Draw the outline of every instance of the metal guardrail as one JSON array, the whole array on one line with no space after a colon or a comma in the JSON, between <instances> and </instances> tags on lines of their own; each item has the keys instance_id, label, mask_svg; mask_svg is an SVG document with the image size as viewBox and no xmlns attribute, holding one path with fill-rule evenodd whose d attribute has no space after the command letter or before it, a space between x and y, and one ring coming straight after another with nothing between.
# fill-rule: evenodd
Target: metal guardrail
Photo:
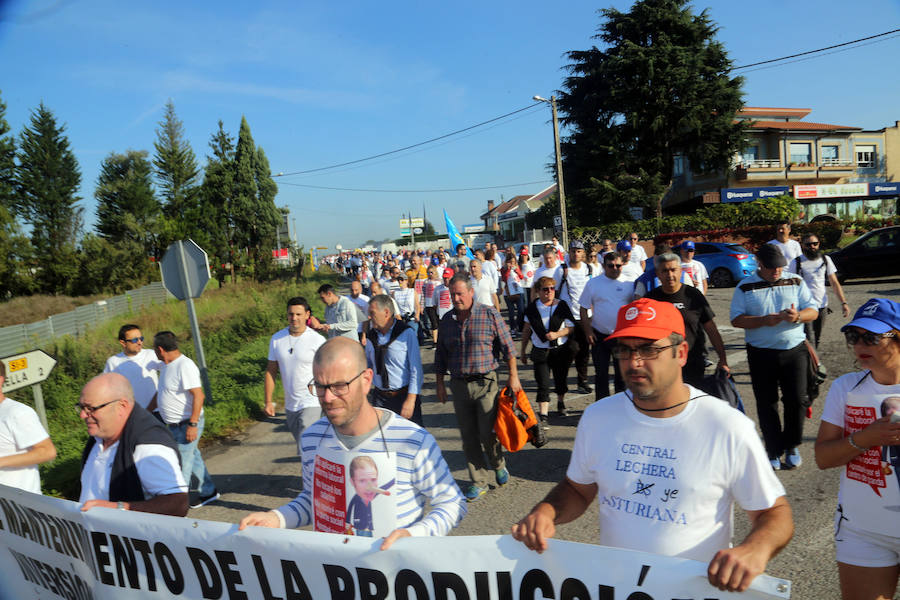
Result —
<instances>
[{"instance_id":1,"label":"metal guardrail","mask_svg":"<svg viewBox=\"0 0 900 600\"><path fill-rule=\"evenodd\" d=\"M122 315L149 305L162 303L171 297L161 282L155 282L141 288L128 291L124 294L79 307L72 311L51 316L44 320L32 323L16 325L0 328L0 356L7 356L33 348L43 347L54 339L67 335L77 336L82 334L92 327L102 323L115 316Z\"/></svg>"}]
</instances>

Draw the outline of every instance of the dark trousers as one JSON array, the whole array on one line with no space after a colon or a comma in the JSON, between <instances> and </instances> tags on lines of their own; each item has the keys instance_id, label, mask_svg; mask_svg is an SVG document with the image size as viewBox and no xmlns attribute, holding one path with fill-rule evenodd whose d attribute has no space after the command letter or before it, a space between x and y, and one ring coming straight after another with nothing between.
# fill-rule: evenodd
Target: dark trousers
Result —
<instances>
[{"instance_id":1,"label":"dark trousers","mask_svg":"<svg viewBox=\"0 0 900 600\"><path fill-rule=\"evenodd\" d=\"M807 339L811 344L812 342L817 349L826 317L826 313L830 310L826 307L819 308L818 317L813 321L806 322L804 326Z\"/></svg>"},{"instance_id":2,"label":"dark trousers","mask_svg":"<svg viewBox=\"0 0 900 600\"><path fill-rule=\"evenodd\" d=\"M589 359L591 355L591 349L586 336L579 321L575 321L574 333L570 338L568 342L572 347L572 351L579 385L588 383L588 373Z\"/></svg>"},{"instance_id":3,"label":"dark trousers","mask_svg":"<svg viewBox=\"0 0 900 600\"><path fill-rule=\"evenodd\" d=\"M522 328L525 303L523 294L519 294L514 297L508 296L504 296L508 311L509 324L511 332L512 333L520 332Z\"/></svg>"},{"instance_id":4,"label":"dark trousers","mask_svg":"<svg viewBox=\"0 0 900 600\"><path fill-rule=\"evenodd\" d=\"M373 406L386 409L391 411L398 415L401 414L402 407L408 395L405 387L401 392L394 395L385 395L373 386L369 395L369 401ZM416 399L413 413L409 420L423 427L424 427L422 415L421 402L421 394Z\"/></svg>"},{"instance_id":5,"label":"dark trousers","mask_svg":"<svg viewBox=\"0 0 900 600\"><path fill-rule=\"evenodd\" d=\"M682 370L682 379L684 383L701 388L705 374L705 360L703 354L699 353L695 356L689 353L687 361Z\"/></svg>"},{"instance_id":6,"label":"dark trousers","mask_svg":"<svg viewBox=\"0 0 900 600\"><path fill-rule=\"evenodd\" d=\"M624 381L621 374L619 365L617 360L612 359L612 344L606 341L608 334L602 334L595 329L593 331L595 342L591 348L591 352L594 364L595 372L595 399L597 400L609 396L609 383L608 379L609 369L609 363L612 362L614 370L614 388L616 392L622 392L625 388Z\"/></svg>"},{"instance_id":7,"label":"dark trousers","mask_svg":"<svg viewBox=\"0 0 900 600\"><path fill-rule=\"evenodd\" d=\"M568 371L572 361L572 350L569 343L553 348L543 348L533 347L531 354L537 386L537 402L550 402L549 393L551 378L551 372L556 394L565 394L567 390L567 379Z\"/></svg>"},{"instance_id":8,"label":"dark trousers","mask_svg":"<svg viewBox=\"0 0 900 600\"><path fill-rule=\"evenodd\" d=\"M807 396L807 373L809 356L804 342L793 348L783 350L757 348L747 345L747 355L753 390L756 401L759 423L767 453L770 459L778 458L785 452L799 446L802 440L803 421L805 416L804 402ZM778 412L779 390L780 387L784 414L783 425Z\"/></svg>"}]
</instances>

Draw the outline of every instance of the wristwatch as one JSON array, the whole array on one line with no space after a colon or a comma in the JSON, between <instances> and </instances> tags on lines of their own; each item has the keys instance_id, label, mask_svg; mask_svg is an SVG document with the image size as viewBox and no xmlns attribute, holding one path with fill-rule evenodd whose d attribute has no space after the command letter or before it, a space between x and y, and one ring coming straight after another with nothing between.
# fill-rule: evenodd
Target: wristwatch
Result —
<instances>
[{"instance_id":1,"label":"wristwatch","mask_svg":"<svg viewBox=\"0 0 900 600\"><path fill-rule=\"evenodd\" d=\"M188 427L198 427L198 422L188 422Z\"/></svg>"}]
</instances>

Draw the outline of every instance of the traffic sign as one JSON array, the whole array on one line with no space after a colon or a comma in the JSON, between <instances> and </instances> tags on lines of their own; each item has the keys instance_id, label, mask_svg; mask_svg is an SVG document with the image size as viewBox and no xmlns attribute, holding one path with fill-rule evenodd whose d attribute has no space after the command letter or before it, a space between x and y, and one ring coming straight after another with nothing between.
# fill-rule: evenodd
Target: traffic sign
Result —
<instances>
[{"instance_id":1,"label":"traffic sign","mask_svg":"<svg viewBox=\"0 0 900 600\"><path fill-rule=\"evenodd\" d=\"M423 233L423 229L421 227L417 227L412 231L417 235L418 235Z\"/></svg>"},{"instance_id":2,"label":"traffic sign","mask_svg":"<svg viewBox=\"0 0 900 600\"><path fill-rule=\"evenodd\" d=\"M189 297L194 298L199 297L210 278L207 253L197 245L194 241L190 239L186 241L176 241L168 247L161 261L161 271L163 283L167 290L180 300L184 300Z\"/></svg>"},{"instance_id":3,"label":"traffic sign","mask_svg":"<svg viewBox=\"0 0 900 600\"><path fill-rule=\"evenodd\" d=\"M41 350L33 350L25 353L6 357L1 359L6 368L6 376L2 389L3 394L8 392L33 385L46 380L57 363L53 357Z\"/></svg>"},{"instance_id":4,"label":"traffic sign","mask_svg":"<svg viewBox=\"0 0 900 600\"><path fill-rule=\"evenodd\" d=\"M558 216L554 216L554 218L553 223L555 227L561 227L562 225L562 220L561 216L557 215Z\"/></svg>"}]
</instances>

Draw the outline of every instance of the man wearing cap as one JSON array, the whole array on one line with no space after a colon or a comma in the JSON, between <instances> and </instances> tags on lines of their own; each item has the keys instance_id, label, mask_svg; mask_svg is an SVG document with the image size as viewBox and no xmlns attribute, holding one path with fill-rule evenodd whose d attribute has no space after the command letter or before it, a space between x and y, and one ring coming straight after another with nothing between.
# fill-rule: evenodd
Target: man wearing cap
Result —
<instances>
[{"instance_id":1,"label":"man wearing cap","mask_svg":"<svg viewBox=\"0 0 900 600\"><path fill-rule=\"evenodd\" d=\"M768 455L773 469L799 467L802 461L798 448L802 440L803 420L807 399L807 372L809 356L805 343L805 323L815 320L818 315L815 302L808 287L800 276L784 272L787 261L779 249L771 244L763 244L757 251L758 271L740 282L736 288L731 302L730 315L732 326L744 329L748 362L760 425ZM783 425L778 413L779 386L783 405ZM783 453L785 457L783 465L780 459Z\"/></svg>"},{"instance_id":2,"label":"man wearing cap","mask_svg":"<svg viewBox=\"0 0 900 600\"><path fill-rule=\"evenodd\" d=\"M723 590L744 591L794 534L791 512L783 487L769 466L752 421L720 400L681 382L681 371L688 353L681 313L671 304L643 298L622 307L618 312L615 331L609 338L615 344L613 352L626 378L628 390L588 407L580 420L566 477L524 518L512 527L512 535L532 550L545 551L557 525L573 521L586 511L596 496L599 507L599 544L709 562L707 575L711 584ZM752 526L743 542L731 548L733 501L747 511Z\"/></svg>"},{"instance_id":3,"label":"man wearing cap","mask_svg":"<svg viewBox=\"0 0 900 600\"><path fill-rule=\"evenodd\" d=\"M588 394L593 391L588 382L588 365L590 353L590 346L584 330L580 323L580 298L585 286L592 277L591 267L585 262L585 251L583 242L576 240L571 240L568 256L568 264L562 263L562 283L557 288L557 297L566 302L571 310L575 321L573 336L575 344L574 364L576 368L578 384L578 394ZM588 307L588 316L592 313Z\"/></svg>"},{"instance_id":4,"label":"man wearing cap","mask_svg":"<svg viewBox=\"0 0 900 600\"><path fill-rule=\"evenodd\" d=\"M694 260L696 250L694 241L683 241L679 248L682 269L684 273L690 277L692 286L699 290L702 294L706 295L708 288L708 282L709 276L706 268L701 262Z\"/></svg>"},{"instance_id":5,"label":"man wearing cap","mask_svg":"<svg viewBox=\"0 0 900 600\"><path fill-rule=\"evenodd\" d=\"M630 260L633 254L633 245L627 240L621 240L616 244L616 249L623 262L622 271L620 277L623 281L635 282L643 273L643 268L640 263L636 263Z\"/></svg>"},{"instance_id":6,"label":"man wearing cap","mask_svg":"<svg viewBox=\"0 0 900 600\"><path fill-rule=\"evenodd\" d=\"M579 298L580 324L586 339L590 342L595 371L594 393L596 401L609 395L609 385L608 378L611 350L606 340L615 327L615 316L619 308L633 300L634 286L633 282L622 280L621 273L623 266L623 259L618 253L610 252L603 257L604 273L588 281ZM617 361L613 361L615 391L619 392L625 389Z\"/></svg>"}]
</instances>

